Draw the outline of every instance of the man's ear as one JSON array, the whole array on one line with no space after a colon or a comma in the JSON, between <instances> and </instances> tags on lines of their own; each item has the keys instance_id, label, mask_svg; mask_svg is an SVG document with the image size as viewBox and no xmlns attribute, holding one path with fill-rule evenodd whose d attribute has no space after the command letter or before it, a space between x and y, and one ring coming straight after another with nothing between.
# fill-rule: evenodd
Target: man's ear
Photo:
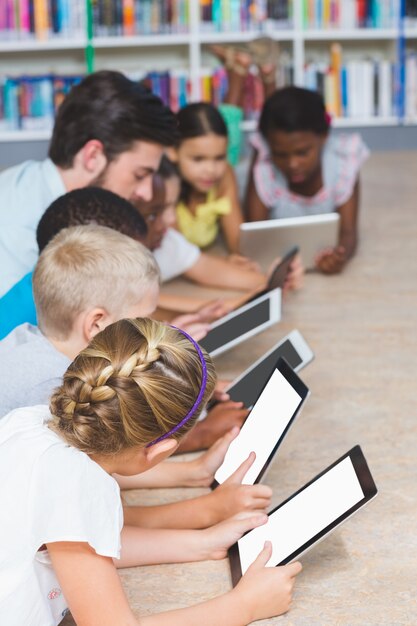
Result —
<instances>
[{"instance_id":1,"label":"man's ear","mask_svg":"<svg viewBox=\"0 0 417 626\"><path fill-rule=\"evenodd\" d=\"M79 156L83 169L94 179L98 177L105 169L108 163L104 150L103 144L99 140L93 139L85 144L80 151Z\"/></svg>"},{"instance_id":2,"label":"man's ear","mask_svg":"<svg viewBox=\"0 0 417 626\"><path fill-rule=\"evenodd\" d=\"M88 344L91 340L91 339L112 322L113 320L107 311L103 308L97 307L86 312L83 317L82 322L82 331L85 339Z\"/></svg>"},{"instance_id":3,"label":"man's ear","mask_svg":"<svg viewBox=\"0 0 417 626\"><path fill-rule=\"evenodd\" d=\"M150 446L150 447L144 449L147 460L149 464L155 465L169 456L178 448L179 443L175 439L171 438L167 438Z\"/></svg>"}]
</instances>

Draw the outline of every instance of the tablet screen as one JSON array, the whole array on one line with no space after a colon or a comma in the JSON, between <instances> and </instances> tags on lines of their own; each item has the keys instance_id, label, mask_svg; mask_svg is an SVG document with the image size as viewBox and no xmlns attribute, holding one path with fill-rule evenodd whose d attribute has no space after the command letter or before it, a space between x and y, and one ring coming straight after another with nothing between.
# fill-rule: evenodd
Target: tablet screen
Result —
<instances>
[{"instance_id":1,"label":"tablet screen","mask_svg":"<svg viewBox=\"0 0 417 626\"><path fill-rule=\"evenodd\" d=\"M267 298L245 311L212 328L204 338L199 343L209 354L220 347L247 333L270 320L270 300Z\"/></svg>"},{"instance_id":2,"label":"tablet screen","mask_svg":"<svg viewBox=\"0 0 417 626\"><path fill-rule=\"evenodd\" d=\"M219 484L224 482L241 464L249 455L252 450L256 453L256 458L253 464L244 477L243 484L253 484L258 480L268 461L280 443L297 411L309 391L297 376L284 361L279 361L280 369L276 368L271 376L253 407L238 436L232 441L226 454L223 463L216 472L215 479ZM303 390L303 395L299 394L291 383L287 379L289 375L297 380ZM290 371L285 375L280 371L281 368Z\"/></svg>"},{"instance_id":3,"label":"tablet screen","mask_svg":"<svg viewBox=\"0 0 417 626\"><path fill-rule=\"evenodd\" d=\"M238 545L242 574L244 574L252 562L256 559L266 540L271 540L273 545L273 553L267 565L272 566L280 564L364 498L364 494L350 456L347 456L323 474L270 514L268 522L264 525L249 532L238 541Z\"/></svg>"},{"instance_id":4,"label":"tablet screen","mask_svg":"<svg viewBox=\"0 0 417 626\"><path fill-rule=\"evenodd\" d=\"M297 367L302 363L302 359L294 347L290 340L286 340L281 344L277 348L255 367L245 376L229 389L227 391L233 401L242 401L246 407L251 407L256 399L259 395L270 373L277 361L279 357L283 357L294 370Z\"/></svg>"}]
</instances>

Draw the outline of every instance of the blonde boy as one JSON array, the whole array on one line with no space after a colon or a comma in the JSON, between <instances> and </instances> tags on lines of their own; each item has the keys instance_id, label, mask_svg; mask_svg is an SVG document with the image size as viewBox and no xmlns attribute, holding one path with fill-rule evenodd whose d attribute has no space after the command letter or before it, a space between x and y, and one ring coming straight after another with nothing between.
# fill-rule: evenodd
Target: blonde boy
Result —
<instances>
[{"instance_id":1,"label":"blonde boy","mask_svg":"<svg viewBox=\"0 0 417 626\"><path fill-rule=\"evenodd\" d=\"M20 325L0 343L0 416L17 407L48 403L50 394L57 385L69 364L97 333L111 323L125 317L145 317L150 315L155 308L159 290L159 270L151 253L137 241L112 229L92 224L68 228L60 231L46 247L40 256L34 272L33 285L39 328L28 324Z\"/></svg>"}]
</instances>

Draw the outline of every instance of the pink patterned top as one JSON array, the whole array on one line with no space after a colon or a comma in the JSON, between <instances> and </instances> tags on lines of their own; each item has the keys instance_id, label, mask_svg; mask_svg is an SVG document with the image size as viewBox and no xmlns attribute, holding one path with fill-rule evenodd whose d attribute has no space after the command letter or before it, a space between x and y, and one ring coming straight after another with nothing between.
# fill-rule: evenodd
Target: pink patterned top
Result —
<instances>
[{"instance_id":1,"label":"pink patterned top","mask_svg":"<svg viewBox=\"0 0 417 626\"><path fill-rule=\"evenodd\" d=\"M294 217L332 212L347 201L352 194L361 166L369 155L369 151L358 133L346 133L328 137L322 153L322 164L323 186L314 196L308 197L293 193L288 187L288 181L281 171L274 165L269 150L268 144L260 134L256 133L250 141L257 152L257 157L254 167L254 181L259 198L270 211L269 218L279 218Z\"/></svg>"}]
</instances>

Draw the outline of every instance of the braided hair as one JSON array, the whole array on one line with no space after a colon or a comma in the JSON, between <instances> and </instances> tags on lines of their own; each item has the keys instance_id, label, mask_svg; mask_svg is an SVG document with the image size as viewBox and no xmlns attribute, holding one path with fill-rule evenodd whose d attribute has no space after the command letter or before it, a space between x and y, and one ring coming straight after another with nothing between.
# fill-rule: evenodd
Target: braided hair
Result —
<instances>
[{"instance_id":1,"label":"braided hair","mask_svg":"<svg viewBox=\"0 0 417 626\"><path fill-rule=\"evenodd\" d=\"M87 348L78 355L65 373L62 384L51 397L50 408L53 417L49 426L71 445L88 454L114 454L137 445L144 446L169 431L180 422L194 404L200 389L202 377L201 361L193 344L176 329L150 319L125 319L112 324L96 335ZM179 441L191 428L213 392L216 378L213 365L209 356L205 353L208 375L206 391L200 406L192 418L171 436Z\"/></svg>"}]
</instances>

